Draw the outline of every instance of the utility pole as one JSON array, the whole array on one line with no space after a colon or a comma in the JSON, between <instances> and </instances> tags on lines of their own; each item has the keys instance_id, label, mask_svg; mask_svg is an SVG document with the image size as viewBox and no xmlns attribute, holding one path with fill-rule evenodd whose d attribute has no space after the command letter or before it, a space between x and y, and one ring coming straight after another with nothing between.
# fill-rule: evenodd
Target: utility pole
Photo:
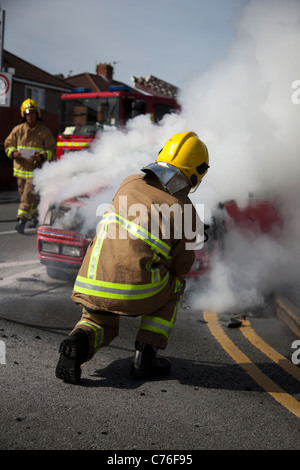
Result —
<instances>
[{"instance_id":1,"label":"utility pole","mask_svg":"<svg viewBox=\"0 0 300 470\"><path fill-rule=\"evenodd\" d=\"M12 74L3 72L4 67L3 66L3 62L4 36L5 12L2 8L0 2L0 92L1 90L0 97L0 107L4 106L6 107L10 107L11 102Z\"/></svg>"},{"instance_id":2,"label":"utility pole","mask_svg":"<svg viewBox=\"0 0 300 470\"><path fill-rule=\"evenodd\" d=\"M0 3L0 72L2 72L3 64L3 56L4 40L4 36L5 18L5 10L2 10L1 5Z\"/></svg>"}]
</instances>

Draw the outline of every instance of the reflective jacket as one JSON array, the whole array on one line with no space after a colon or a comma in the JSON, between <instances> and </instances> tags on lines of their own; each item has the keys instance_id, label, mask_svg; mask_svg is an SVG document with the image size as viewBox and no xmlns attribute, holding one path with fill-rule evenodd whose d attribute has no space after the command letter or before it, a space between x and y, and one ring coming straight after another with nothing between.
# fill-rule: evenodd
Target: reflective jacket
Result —
<instances>
[{"instance_id":1,"label":"reflective jacket","mask_svg":"<svg viewBox=\"0 0 300 470\"><path fill-rule=\"evenodd\" d=\"M196 210L184 191L171 195L164 190L158 180L154 176L132 175L125 179L114 197L112 205L102 218L96 235L90 244L75 282L72 298L75 302L93 310L104 310L126 315L135 315L151 313L183 293L185 284L182 276L190 270L195 258L194 250L187 249L187 240L184 234L183 222L186 205L191 209L191 225L195 226ZM159 215L159 209L163 209L165 221ZM176 217L170 208L177 209Z\"/></svg>"},{"instance_id":2,"label":"reflective jacket","mask_svg":"<svg viewBox=\"0 0 300 470\"><path fill-rule=\"evenodd\" d=\"M51 131L40 122L38 121L32 130L27 122L21 124L14 127L9 135L5 140L5 151L8 157L12 158L12 153L15 151L22 151L22 149L30 149L41 154L43 161L51 161L55 155L56 149L56 143ZM13 160L13 175L19 178L23 178L24 179L33 177L33 171L37 166L32 159L18 158Z\"/></svg>"}]
</instances>

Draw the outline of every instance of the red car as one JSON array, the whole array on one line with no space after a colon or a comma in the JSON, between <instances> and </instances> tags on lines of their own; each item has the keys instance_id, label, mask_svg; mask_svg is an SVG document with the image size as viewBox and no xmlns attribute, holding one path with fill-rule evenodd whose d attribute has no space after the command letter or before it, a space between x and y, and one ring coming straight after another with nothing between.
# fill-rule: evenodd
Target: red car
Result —
<instances>
[{"instance_id":1,"label":"red car","mask_svg":"<svg viewBox=\"0 0 300 470\"><path fill-rule=\"evenodd\" d=\"M76 275L85 255L88 246L94 235L95 230L90 231L84 230L84 225L78 209L86 204L87 196L64 201L59 207L51 206L47 212L43 224L38 228L37 245L41 263L46 266L48 275L53 278L63 278L70 275ZM250 200L246 208L240 209L235 201L228 201L219 205L215 212L210 228L207 233L209 237L207 242L203 245L202 249L196 251L196 259L190 271L186 277L198 277L208 272L217 253L224 249L224 241L226 233L234 228L245 231L250 231L256 233L268 233L277 228L281 229L283 225L281 214L273 201L261 200Z\"/></svg>"},{"instance_id":2,"label":"red car","mask_svg":"<svg viewBox=\"0 0 300 470\"><path fill-rule=\"evenodd\" d=\"M37 235L37 247L41 263L45 265L47 270L48 277L60 279L68 277L75 274L78 270L82 262L88 246L93 237L93 233L81 232L82 221L76 209L84 205L84 198L74 198L65 201L57 207L53 205L48 210L46 214L42 225L38 228Z\"/></svg>"},{"instance_id":3,"label":"red car","mask_svg":"<svg viewBox=\"0 0 300 470\"><path fill-rule=\"evenodd\" d=\"M44 218L43 224L38 228L37 235L37 247L41 263L45 265L47 270L47 274L52 278L59 279L67 278L76 275L85 255L87 248L95 233L95 230L84 230L84 224L79 210L86 204L88 196L86 197L74 198L66 200L58 206L53 205L48 210ZM204 273L209 267L209 255L210 249L202 249L196 251L196 259L191 270L187 276L194 277Z\"/></svg>"}]
</instances>

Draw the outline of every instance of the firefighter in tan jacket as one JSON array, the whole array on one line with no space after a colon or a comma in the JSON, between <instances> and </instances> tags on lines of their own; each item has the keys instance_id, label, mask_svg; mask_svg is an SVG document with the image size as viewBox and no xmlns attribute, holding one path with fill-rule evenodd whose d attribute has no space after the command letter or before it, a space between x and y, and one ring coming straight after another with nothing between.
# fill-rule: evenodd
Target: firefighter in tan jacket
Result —
<instances>
[{"instance_id":1,"label":"firefighter in tan jacket","mask_svg":"<svg viewBox=\"0 0 300 470\"><path fill-rule=\"evenodd\" d=\"M46 161L51 161L56 152L56 143L51 131L40 122L41 118L41 113L39 108L35 101L31 99L27 99L22 103L21 108L22 123L13 128L10 134L5 140L5 150L8 157L13 159L13 175L17 178L17 182L20 198L20 202L17 214L18 223L15 230L23 234L26 222L32 220L31 226L35 227L38 223L37 217L38 213L38 200L33 185L33 171L40 166Z\"/></svg>"},{"instance_id":2,"label":"firefighter in tan jacket","mask_svg":"<svg viewBox=\"0 0 300 470\"><path fill-rule=\"evenodd\" d=\"M135 351L132 366L132 374L136 377L150 377L168 374L170 370L170 363L164 358L156 356L157 350L166 348L170 332L175 322L178 305L185 288L185 282L182 276L190 270L195 258L194 250L197 231L203 226L188 196L190 189L196 189L209 168L209 158L206 146L194 132L186 132L172 136L164 146L155 162L142 169L143 173L125 178L115 196L112 203L100 222L96 235L90 244L75 282L72 297L73 301L83 306L82 317L68 337L60 345L60 357L56 369L56 377L70 383L78 383L81 373L81 365L93 357L97 350L106 346L118 335L120 316L141 316L140 326L136 336Z\"/></svg>"}]
</instances>

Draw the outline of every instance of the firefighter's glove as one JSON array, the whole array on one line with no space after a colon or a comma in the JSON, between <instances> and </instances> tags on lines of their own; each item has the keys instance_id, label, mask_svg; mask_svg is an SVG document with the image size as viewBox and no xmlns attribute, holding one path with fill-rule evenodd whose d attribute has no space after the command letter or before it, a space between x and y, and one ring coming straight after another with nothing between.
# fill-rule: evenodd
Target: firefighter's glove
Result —
<instances>
[{"instance_id":1,"label":"firefighter's glove","mask_svg":"<svg viewBox=\"0 0 300 470\"><path fill-rule=\"evenodd\" d=\"M206 224L204 224L204 243L208 241L209 237L207 233L207 232L210 228L210 225Z\"/></svg>"}]
</instances>

